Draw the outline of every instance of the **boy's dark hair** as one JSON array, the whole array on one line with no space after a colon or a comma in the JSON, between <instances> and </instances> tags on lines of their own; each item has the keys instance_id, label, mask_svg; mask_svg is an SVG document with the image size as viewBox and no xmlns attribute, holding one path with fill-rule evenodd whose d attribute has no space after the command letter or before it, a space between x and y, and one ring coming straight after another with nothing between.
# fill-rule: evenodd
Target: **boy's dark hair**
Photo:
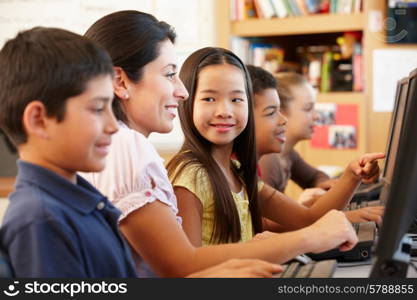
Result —
<instances>
[{"instance_id":1,"label":"boy's dark hair","mask_svg":"<svg viewBox=\"0 0 417 300\"><path fill-rule=\"evenodd\" d=\"M246 65L250 75L252 83L253 93L256 94L262 93L264 90L269 89L276 89L277 87L277 81L271 73L267 71L260 67L252 65Z\"/></svg>"},{"instance_id":2,"label":"boy's dark hair","mask_svg":"<svg viewBox=\"0 0 417 300\"><path fill-rule=\"evenodd\" d=\"M21 32L13 39L8 40L0 52L0 128L16 146L26 142L27 136L22 123L22 118L25 107L32 101L37 100L44 104L48 117L55 117L59 123L65 118L66 99L79 95L84 91L89 80L99 75L113 74L112 63L107 53L88 39L77 34L65 30L54 28L36 27L29 30Z\"/></svg>"},{"instance_id":3,"label":"boy's dark hair","mask_svg":"<svg viewBox=\"0 0 417 300\"><path fill-rule=\"evenodd\" d=\"M114 66L121 67L131 81L137 82L141 79L143 72L143 67L154 60L159 56L160 43L166 40L170 40L173 44L176 38L176 34L172 26L162 21L159 21L152 15L138 11L129 10L112 13L103 17L97 21L86 31L85 36L102 46L108 52L112 59ZM121 106L120 98L114 95L113 108L114 113L117 119L126 122L127 118Z\"/></svg>"},{"instance_id":4,"label":"boy's dark hair","mask_svg":"<svg viewBox=\"0 0 417 300\"><path fill-rule=\"evenodd\" d=\"M244 77L249 108L248 113L248 122L246 127L233 143L233 152L242 166L234 171L239 175L243 182L249 199L249 208L255 233L260 232L262 228L260 209L257 199L258 191L257 184L258 180L257 173L257 158L254 123L254 118L252 96L252 89L249 75L244 64L235 54L227 49L207 47L196 51L187 58L183 64L179 75L190 95L188 100L180 102L178 109L182 128L185 138L183 146L167 165L168 172L173 182L189 164L201 165L203 170L207 173L213 194L215 206L214 227L211 241L217 243L238 242L241 238L241 234L239 217L230 188L222 171L210 153L212 144L200 134L193 121L193 111L198 77L201 70L207 66L227 64L235 66L241 70Z\"/></svg>"}]
</instances>

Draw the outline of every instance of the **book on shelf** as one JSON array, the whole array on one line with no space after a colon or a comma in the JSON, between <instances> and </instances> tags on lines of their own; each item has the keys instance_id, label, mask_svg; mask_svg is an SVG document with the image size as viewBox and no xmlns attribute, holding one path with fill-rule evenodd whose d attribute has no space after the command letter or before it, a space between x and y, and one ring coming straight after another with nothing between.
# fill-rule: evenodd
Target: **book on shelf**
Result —
<instances>
[{"instance_id":1,"label":"book on shelf","mask_svg":"<svg viewBox=\"0 0 417 300\"><path fill-rule=\"evenodd\" d=\"M354 53L352 58L353 70L353 89L355 92L359 92L364 90L364 79L363 74L364 72L362 54L362 48L361 46L358 42L354 47Z\"/></svg>"},{"instance_id":2,"label":"book on shelf","mask_svg":"<svg viewBox=\"0 0 417 300\"><path fill-rule=\"evenodd\" d=\"M270 44L251 44L252 51L250 52L252 56L251 61L253 65L262 67L263 68L271 73L275 73L278 72L284 60L284 50L280 47Z\"/></svg>"},{"instance_id":3,"label":"book on shelf","mask_svg":"<svg viewBox=\"0 0 417 300\"><path fill-rule=\"evenodd\" d=\"M360 42L355 45L355 53L350 57L343 57L340 46L336 45L332 46L325 45L309 46L301 46L297 48L297 52L301 66L301 72L308 80L313 87L322 93L337 91L354 91L358 92L363 91L364 86L363 79L363 66L361 48Z\"/></svg>"},{"instance_id":4,"label":"book on shelf","mask_svg":"<svg viewBox=\"0 0 417 300\"><path fill-rule=\"evenodd\" d=\"M233 38L231 42L232 50L238 57L240 57L245 64L251 64L262 67L272 73L278 72L284 60L284 50L280 47L276 45L265 43L252 42L246 39L240 38Z\"/></svg>"},{"instance_id":5,"label":"book on shelf","mask_svg":"<svg viewBox=\"0 0 417 300\"><path fill-rule=\"evenodd\" d=\"M271 0L253 0L259 2L262 13L264 17L268 19L276 16L275 10L270 1Z\"/></svg>"},{"instance_id":6,"label":"book on shelf","mask_svg":"<svg viewBox=\"0 0 417 300\"><path fill-rule=\"evenodd\" d=\"M321 1L319 0L305 0L306 6L310 14L316 14L320 12L320 7Z\"/></svg>"},{"instance_id":7,"label":"book on shelf","mask_svg":"<svg viewBox=\"0 0 417 300\"><path fill-rule=\"evenodd\" d=\"M362 0L230 0L231 10L230 18L234 21L239 21L254 18L266 19L275 18L283 18L295 16L304 16L312 14L347 14L360 13L362 6Z\"/></svg>"},{"instance_id":8,"label":"book on shelf","mask_svg":"<svg viewBox=\"0 0 417 300\"><path fill-rule=\"evenodd\" d=\"M301 15L307 15L309 14L306 4L305 0L296 0L299 11L300 9Z\"/></svg>"},{"instance_id":9,"label":"book on shelf","mask_svg":"<svg viewBox=\"0 0 417 300\"><path fill-rule=\"evenodd\" d=\"M279 18L284 18L288 16L289 14L284 2L286 0L271 0L272 5L275 11L276 16Z\"/></svg>"}]
</instances>

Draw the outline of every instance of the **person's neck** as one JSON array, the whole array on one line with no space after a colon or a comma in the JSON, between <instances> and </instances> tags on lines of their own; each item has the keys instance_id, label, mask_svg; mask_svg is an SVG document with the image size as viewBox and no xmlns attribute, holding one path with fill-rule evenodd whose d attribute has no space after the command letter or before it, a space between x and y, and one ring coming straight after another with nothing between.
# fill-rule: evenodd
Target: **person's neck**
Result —
<instances>
[{"instance_id":1,"label":"person's neck","mask_svg":"<svg viewBox=\"0 0 417 300\"><path fill-rule=\"evenodd\" d=\"M230 168L232 151L233 147L232 145L227 145L225 146L216 146L212 147L211 152L212 157L223 170L229 170Z\"/></svg>"},{"instance_id":2,"label":"person's neck","mask_svg":"<svg viewBox=\"0 0 417 300\"><path fill-rule=\"evenodd\" d=\"M27 151L27 149L23 149L25 150L19 150L19 158L23 161L34 164L49 170L62 177L70 181L71 183L76 184L77 180L76 179L76 171L66 169L58 166L51 161L46 158L41 156L35 155L32 153L38 153L35 151Z\"/></svg>"},{"instance_id":3,"label":"person's neck","mask_svg":"<svg viewBox=\"0 0 417 300\"><path fill-rule=\"evenodd\" d=\"M298 142L299 141L295 139L290 137L287 137L282 151L280 154L283 156L284 156L288 155L291 151L292 150L293 150L295 146Z\"/></svg>"},{"instance_id":4,"label":"person's neck","mask_svg":"<svg viewBox=\"0 0 417 300\"><path fill-rule=\"evenodd\" d=\"M214 147L212 150L211 154L214 159L225 176L229 186L230 190L235 193L239 193L242 189L242 185L233 170L232 165L231 158L233 147L232 145L226 145L228 146Z\"/></svg>"},{"instance_id":5,"label":"person's neck","mask_svg":"<svg viewBox=\"0 0 417 300\"><path fill-rule=\"evenodd\" d=\"M129 120L128 119L125 123L127 127L136 131L140 133L147 138L148 138L151 132Z\"/></svg>"}]
</instances>

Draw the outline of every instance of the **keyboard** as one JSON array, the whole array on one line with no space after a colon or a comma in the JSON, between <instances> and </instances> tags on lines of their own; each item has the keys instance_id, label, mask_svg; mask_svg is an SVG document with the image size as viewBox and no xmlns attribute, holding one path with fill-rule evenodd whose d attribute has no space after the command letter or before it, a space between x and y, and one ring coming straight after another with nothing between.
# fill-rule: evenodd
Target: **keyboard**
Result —
<instances>
[{"instance_id":1,"label":"keyboard","mask_svg":"<svg viewBox=\"0 0 417 300\"><path fill-rule=\"evenodd\" d=\"M328 278L332 277L334 273L337 266L337 260L324 260L319 262L313 261L306 264L301 263L297 261L286 264L283 265L284 271L272 276L275 278Z\"/></svg>"},{"instance_id":2,"label":"keyboard","mask_svg":"<svg viewBox=\"0 0 417 300\"><path fill-rule=\"evenodd\" d=\"M417 256L417 234L408 234L406 235L410 238L411 244L410 255L413 256Z\"/></svg>"},{"instance_id":3,"label":"keyboard","mask_svg":"<svg viewBox=\"0 0 417 300\"><path fill-rule=\"evenodd\" d=\"M376 236L376 224L373 222L368 222L364 223L358 223L352 224L355 230L358 237L358 243L351 250L342 252L337 248L317 254L313 253L308 253L308 256L314 260L335 259L338 261L343 262L362 261L367 259L371 257L371 252Z\"/></svg>"},{"instance_id":4,"label":"keyboard","mask_svg":"<svg viewBox=\"0 0 417 300\"><path fill-rule=\"evenodd\" d=\"M379 200L374 200L372 201L368 201L352 202L348 204L344 210L346 211L359 209L362 208L372 206L377 206L382 205L381 201Z\"/></svg>"},{"instance_id":5,"label":"keyboard","mask_svg":"<svg viewBox=\"0 0 417 300\"><path fill-rule=\"evenodd\" d=\"M377 183L367 184L363 184L363 183L358 187L353 196L351 200L351 203L356 202L369 201L378 199L383 186L383 182L381 181Z\"/></svg>"}]
</instances>

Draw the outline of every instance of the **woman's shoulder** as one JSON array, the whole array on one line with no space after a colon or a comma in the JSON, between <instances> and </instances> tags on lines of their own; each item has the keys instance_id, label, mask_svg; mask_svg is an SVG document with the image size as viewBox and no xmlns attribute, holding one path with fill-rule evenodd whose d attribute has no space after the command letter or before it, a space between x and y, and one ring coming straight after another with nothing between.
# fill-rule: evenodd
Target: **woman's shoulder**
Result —
<instances>
[{"instance_id":1,"label":"woman's shoulder","mask_svg":"<svg viewBox=\"0 0 417 300\"><path fill-rule=\"evenodd\" d=\"M111 149L109 155L109 160L115 160L124 166L129 165L144 166L155 163L163 165L163 159L159 155L154 147L144 135L132 129L121 123L118 132L113 135Z\"/></svg>"}]
</instances>

